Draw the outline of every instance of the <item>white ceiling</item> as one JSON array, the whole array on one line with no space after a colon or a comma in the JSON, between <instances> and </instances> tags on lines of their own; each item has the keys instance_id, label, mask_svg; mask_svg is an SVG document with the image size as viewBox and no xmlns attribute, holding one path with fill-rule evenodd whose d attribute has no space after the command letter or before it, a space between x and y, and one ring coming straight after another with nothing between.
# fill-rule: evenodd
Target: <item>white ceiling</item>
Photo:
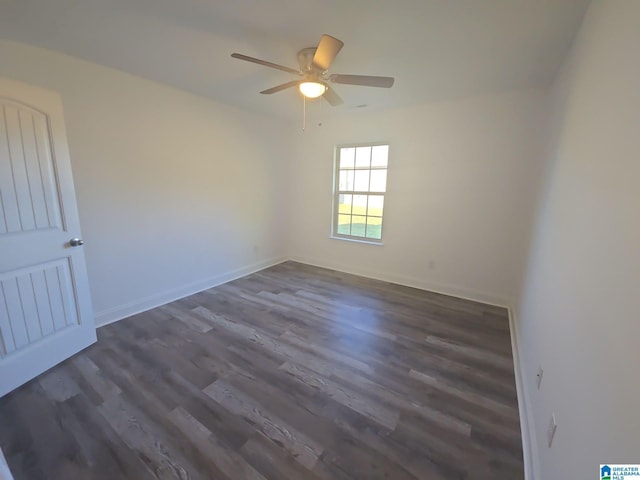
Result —
<instances>
[{"instance_id":1,"label":"white ceiling","mask_svg":"<svg viewBox=\"0 0 640 480\"><path fill-rule=\"evenodd\" d=\"M178 0L0 0L0 38L18 41L55 50L115 68L242 108L284 117L299 116L303 104L295 88L271 95L259 95L259 91L293 79L290 74L230 58L233 51L297 68L296 54L301 48L316 45L321 34L327 33L343 40L345 45L331 68L332 73L364 74L396 77L396 84L390 90L346 85L334 86L346 104L332 109L325 103L323 114L347 112L364 103L371 109L381 109L502 91L547 86L553 78L573 39L589 0Z\"/></svg>"}]
</instances>

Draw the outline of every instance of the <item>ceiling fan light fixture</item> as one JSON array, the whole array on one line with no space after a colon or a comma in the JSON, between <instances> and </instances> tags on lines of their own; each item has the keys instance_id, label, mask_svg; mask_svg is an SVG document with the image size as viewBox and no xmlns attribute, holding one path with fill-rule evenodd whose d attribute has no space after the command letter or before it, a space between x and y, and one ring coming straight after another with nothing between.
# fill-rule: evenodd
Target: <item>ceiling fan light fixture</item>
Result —
<instances>
[{"instance_id":1,"label":"ceiling fan light fixture","mask_svg":"<svg viewBox=\"0 0 640 480\"><path fill-rule=\"evenodd\" d=\"M299 90L305 97L310 98L317 98L321 96L326 92L327 88L325 84L315 81L305 81L299 84Z\"/></svg>"}]
</instances>

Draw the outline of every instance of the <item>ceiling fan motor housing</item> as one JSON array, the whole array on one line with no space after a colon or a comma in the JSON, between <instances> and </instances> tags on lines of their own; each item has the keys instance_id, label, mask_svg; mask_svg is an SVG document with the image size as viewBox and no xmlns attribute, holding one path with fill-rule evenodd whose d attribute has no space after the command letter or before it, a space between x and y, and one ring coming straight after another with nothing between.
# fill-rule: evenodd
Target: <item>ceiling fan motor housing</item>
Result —
<instances>
[{"instance_id":1,"label":"ceiling fan motor housing","mask_svg":"<svg viewBox=\"0 0 640 480\"><path fill-rule=\"evenodd\" d=\"M314 71L313 63L313 59L317 49L316 47L309 47L303 49L298 52L298 58L300 69L302 73L308 73ZM321 71L317 73L322 73Z\"/></svg>"}]
</instances>

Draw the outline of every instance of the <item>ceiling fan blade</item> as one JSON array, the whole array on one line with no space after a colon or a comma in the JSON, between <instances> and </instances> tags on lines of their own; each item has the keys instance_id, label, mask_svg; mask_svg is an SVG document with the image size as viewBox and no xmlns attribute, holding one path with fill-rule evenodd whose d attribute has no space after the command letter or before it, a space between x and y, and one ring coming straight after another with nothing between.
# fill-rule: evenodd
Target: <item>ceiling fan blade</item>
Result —
<instances>
[{"instance_id":1,"label":"ceiling fan blade","mask_svg":"<svg viewBox=\"0 0 640 480\"><path fill-rule=\"evenodd\" d=\"M344 102L343 101L337 93L332 88L327 86L327 90L325 92L323 96L326 101L332 106L336 106L340 105Z\"/></svg>"},{"instance_id":2,"label":"ceiling fan blade","mask_svg":"<svg viewBox=\"0 0 640 480\"><path fill-rule=\"evenodd\" d=\"M338 53L343 47L344 43L338 39L324 33L321 38L313 58L313 65L322 71L328 70Z\"/></svg>"},{"instance_id":3,"label":"ceiling fan blade","mask_svg":"<svg viewBox=\"0 0 640 480\"><path fill-rule=\"evenodd\" d=\"M389 88L394 84L394 78L392 77L369 76L365 75L355 75L333 74L328 78L334 83L355 85L376 87Z\"/></svg>"},{"instance_id":4,"label":"ceiling fan blade","mask_svg":"<svg viewBox=\"0 0 640 480\"><path fill-rule=\"evenodd\" d=\"M301 82L298 80L294 80L271 88L260 92L262 94L272 94L298 85Z\"/></svg>"},{"instance_id":5,"label":"ceiling fan blade","mask_svg":"<svg viewBox=\"0 0 640 480\"><path fill-rule=\"evenodd\" d=\"M301 75L301 74L298 70L270 62L262 60L252 57L237 53L232 53L231 57L238 59L243 60L265 66L272 68L281 70L292 74Z\"/></svg>"}]
</instances>

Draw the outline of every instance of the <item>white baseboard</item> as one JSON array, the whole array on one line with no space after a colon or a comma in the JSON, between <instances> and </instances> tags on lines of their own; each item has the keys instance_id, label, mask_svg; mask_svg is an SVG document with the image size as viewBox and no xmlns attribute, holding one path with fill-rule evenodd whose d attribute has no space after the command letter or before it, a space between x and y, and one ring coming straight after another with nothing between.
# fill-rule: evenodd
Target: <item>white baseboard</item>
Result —
<instances>
[{"instance_id":1,"label":"white baseboard","mask_svg":"<svg viewBox=\"0 0 640 480\"><path fill-rule=\"evenodd\" d=\"M520 355L521 349L519 348L520 340L515 313L513 308L509 308L509 324L511 339L513 360L518 402L521 432L523 445L523 454L526 480L534 480L538 478L539 460L534 425L533 414L529 400L531 398L528 393L529 389L527 386L524 363Z\"/></svg>"},{"instance_id":2,"label":"white baseboard","mask_svg":"<svg viewBox=\"0 0 640 480\"><path fill-rule=\"evenodd\" d=\"M333 264L331 262L321 261L302 256L292 256L290 260L310 265L365 277L378 280L428 291L500 307L509 308L510 303L509 299L501 296L466 288L457 287L452 285L448 285L391 273L386 273L382 274L364 269L344 267L343 265Z\"/></svg>"},{"instance_id":3,"label":"white baseboard","mask_svg":"<svg viewBox=\"0 0 640 480\"><path fill-rule=\"evenodd\" d=\"M278 264L288 259L281 257L258 262L229 272L224 273L168 291L156 294L95 313L95 323L98 328L125 318L180 299L185 297L222 284Z\"/></svg>"}]
</instances>

